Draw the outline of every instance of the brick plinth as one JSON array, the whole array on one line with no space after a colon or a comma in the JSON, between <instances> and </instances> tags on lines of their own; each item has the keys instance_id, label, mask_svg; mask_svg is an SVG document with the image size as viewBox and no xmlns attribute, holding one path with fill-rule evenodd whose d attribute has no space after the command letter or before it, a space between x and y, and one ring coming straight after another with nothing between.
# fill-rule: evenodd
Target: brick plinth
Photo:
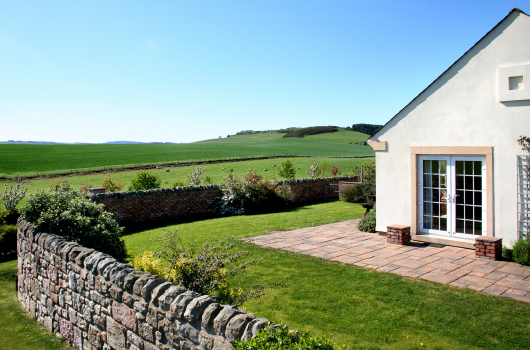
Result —
<instances>
[{"instance_id":1,"label":"brick plinth","mask_svg":"<svg viewBox=\"0 0 530 350\"><path fill-rule=\"evenodd\" d=\"M398 225L391 225L387 227L387 243L393 244L404 245L409 243L411 239L410 226Z\"/></svg>"},{"instance_id":2,"label":"brick plinth","mask_svg":"<svg viewBox=\"0 0 530 350\"><path fill-rule=\"evenodd\" d=\"M475 238L475 256L477 257L486 258L492 260L500 260L502 253L502 238L496 237L489 237L484 236Z\"/></svg>"}]
</instances>

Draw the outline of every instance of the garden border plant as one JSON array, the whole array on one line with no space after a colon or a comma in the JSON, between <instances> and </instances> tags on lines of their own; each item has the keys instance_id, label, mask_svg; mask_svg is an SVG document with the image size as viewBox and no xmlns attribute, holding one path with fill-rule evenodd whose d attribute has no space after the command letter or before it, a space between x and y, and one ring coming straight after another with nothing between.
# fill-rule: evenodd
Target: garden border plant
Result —
<instances>
[{"instance_id":1,"label":"garden border plant","mask_svg":"<svg viewBox=\"0 0 530 350\"><path fill-rule=\"evenodd\" d=\"M120 239L123 230L114 219L112 215L104 210L104 205L95 203L70 187L67 182L62 182L50 188L47 192L41 191L31 195L27 204L22 210L22 214L26 220L32 223L39 229L45 232L60 235L71 241L76 242L86 247L95 249L113 256L117 259L123 261L127 258L127 251L124 241Z\"/></svg>"}]
</instances>

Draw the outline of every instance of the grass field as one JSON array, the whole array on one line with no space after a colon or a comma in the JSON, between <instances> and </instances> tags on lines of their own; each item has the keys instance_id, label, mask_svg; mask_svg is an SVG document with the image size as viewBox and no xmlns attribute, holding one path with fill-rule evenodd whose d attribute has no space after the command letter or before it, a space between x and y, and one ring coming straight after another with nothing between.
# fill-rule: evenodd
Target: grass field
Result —
<instances>
[{"instance_id":1,"label":"grass field","mask_svg":"<svg viewBox=\"0 0 530 350\"><path fill-rule=\"evenodd\" d=\"M17 260L0 263L0 349L5 350L64 350L71 349L65 340L57 337L53 334L47 331L34 320L29 315L21 306L17 299L15 287L15 282L12 276L17 270Z\"/></svg>"},{"instance_id":2,"label":"grass field","mask_svg":"<svg viewBox=\"0 0 530 350\"><path fill-rule=\"evenodd\" d=\"M249 135L240 135L222 139L217 139L185 144L137 144L51 145L0 144L0 176L33 175L45 173L57 173L109 167L127 167L139 165L196 161L218 160L253 157L298 156L323 157L348 157L373 156L374 153L370 147L357 144L366 140L368 135L351 131L342 130L336 133L309 136L304 138L280 138L284 134L272 133L264 133Z\"/></svg>"},{"instance_id":3,"label":"grass field","mask_svg":"<svg viewBox=\"0 0 530 350\"><path fill-rule=\"evenodd\" d=\"M277 168L287 159L289 159L297 169L296 178L309 178L308 172L310 166L314 161L320 164L325 160L328 166L325 176L331 176L331 172L332 168L338 166L342 175L352 175L355 168L366 162L370 161L374 158L275 158L269 159L209 164L202 167L207 169L203 174L203 178L209 176L214 184L218 184L222 183L224 177L232 170L237 174L242 176L246 174L251 162L255 170L260 174L269 179L275 173L277 173ZM107 174L102 174L82 175L53 178L33 179L24 181L24 186L29 189L26 196L18 206L24 205L31 194L39 190L47 190L52 184L56 184L61 181L66 181L75 189L91 184L94 188L101 186L102 180ZM185 166L181 167L171 167L169 172L165 171L168 168L148 170L159 175L162 181L162 187L170 187L177 181L187 182L187 177L197 166ZM111 173L111 179L116 182L126 182L123 191L126 191L137 171L120 171L122 172ZM0 191L3 191L4 183L7 183L9 187L15 183L12 181L2 182L0 179Z\"/></svg>"},{"instance_id":4,"label":"grass field","mask_svg":"<svg viewBox=\"0 0 530 350\"><path fill-rule=\"evenodd\" d=\"M258 317L265 317L277 322L283 321L292 329L308 331L317 336L329 335L335 342L344 344L353 349L528 349L528 335L530 331L530 305L519 301L423 280L410 278L278 250L261 248L250 244L240 244L239 248L252 252L248 259L263 259L248 267L246 272L233 281L247 288L259 282L266 284L281 282L286 286L272 288L269 295L247 301L243 306ZM164 230L173 230L179 226L179 235L185 243L196 241L202 242L211 237L222 238L231 236L237 238L256 236L277 230L287 230L349 219L361 216L364 209L358 205L339 202L303 206L287 212L260 215L227 217L168 226ZM150 237L162 237L165 231L155 229L124 236L131 257L146 250L156 250L160 248L159 243L150 241Z\"/></svg>"}]
</instances>

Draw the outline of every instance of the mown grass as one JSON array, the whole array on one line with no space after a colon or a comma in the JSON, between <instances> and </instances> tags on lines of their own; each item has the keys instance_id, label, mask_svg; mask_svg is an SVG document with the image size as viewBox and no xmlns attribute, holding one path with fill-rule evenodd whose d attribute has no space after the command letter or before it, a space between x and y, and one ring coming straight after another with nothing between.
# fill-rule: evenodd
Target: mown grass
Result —
<instances>
[{"instance_id":1,"label":"mown grass","mask_svg":"<svg viewBox=\"0 0 530 350\"><path fill-rule=\"evenodd\" d=\"M251 251L250 259L263 259L248 267L246 272L232 282L247 288L259 282L266 284L281 282L286 285L272 288L269 295L247 301L243 306L260 317L265 317L277 322L283 321L293 329L309 331L318 336L328 335L337 342L345 344L354 349L527 349L530 326L530 305L522 302L418 279L412 279L396 275L287 252L240 243L239 248ZM156 250L160 248L159 243L150 241L150 237L162 237L165 231L179 227L179 234L185 244L195 241L202 242L209 238L220 238L232 236L238 238L255 236L276 230L287 230L349 219L362 216L363 209L358 205L336 202L296 208L288 212L247 216L230 217L185 223L166 227L161 230L147 230L124 237L131 257L146 250Z\"/></svg>"},{"instance_id":2,"label":"mown grass","mask_svg":"<svg viewBox=\"0 0 530 350\"><path fill-rule=\"evenodd\" d=\"M12 276L17 270L17 260L0 263L0 349L11 350L45 350L60 349L64 350L71 349L65 340L59 338L52 333L48 332L33 319L29 315L21 306L17 298L17 294L15 288L15 281Z\"/></svg>"},{"instance_id":3,"label":"mown grass","mask_svg":"<svg viewBox=\"0 0 530 350\"><path fill-rule=\"evenodd\" d=\"M203 174L203 178L209 176L214 184L218 184L222 183L224 177L228 176L229 171L232 170L237 174L242 176L246 174L250 163L252 164L257 173L262 175L266 178L270 178L287 158L276 158L271 159L218 163L203 165L206 170ZM309 178L308 172L310 166L314 161L320 164L325 160L328 166L325 176L331 176L331 172L332 168L338 166L342 175L353 175L354 169L364 163L372 160L372 158L290 158L290 160L297 169L296 178ZM19 205L19 207L23 206L31 194L39 190L47 190L52 184L56 184L62 181L66 181L74 188L79 188L90 184L94 187L100 187L103 179L107 174L99 174L68 176L54 178L34 179L24 181L24 187L28 189L26 196ZM185 166L181 167L171 167L169 172L166 171L167 167L160 169L151 169L150 171L157 174L162 179L162 187L171 187L176 181L187 182L187 177L197 166ZM136 175L137 171L123 171L110 174L113 181L126 183L122 191L127 190L131 183L131 179ZM3 190L5 182L9 186L14 185L14 180L4 182L0 181L0 190Z\"/></svg>"},{"instance_id":4,"label":"mown grass","mask_svg":"<svg viewBox=\"0 0 530 350\"><path fill-rule=\"evenodd\" d=\"M218 139L186 144L137 144L51 145L0 144L0 176L33 175L44 173L58 173L108 167L121 167L150 164L216 160L256 157L295 156L326 157L339 157L374 156L371 147L357 144L366 140L367 135L351 131L342 131L327 135L316 135L303 138L276 138L274 134L261 134L236 136L225 139Z\"/></svg>"}]
</instances>

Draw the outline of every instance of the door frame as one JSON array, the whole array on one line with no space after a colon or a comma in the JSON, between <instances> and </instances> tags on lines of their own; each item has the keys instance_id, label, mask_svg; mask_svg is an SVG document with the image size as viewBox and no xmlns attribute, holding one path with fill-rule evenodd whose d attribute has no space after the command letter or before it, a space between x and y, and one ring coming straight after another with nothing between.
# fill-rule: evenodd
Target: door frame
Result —
<instances>
[{"instance_id":1,"label":"door frame","mask_svg":"<svg viewBox=\"0 0 530 350\"><path fill-rule=\"evenodd\" d=\"M486 186L486 164L484 156L468 155L417 155L418 163L417 162L418 179L418 196L418 230L419 234L428 235L434 235L452 238L459 238L463 239L474 240L478 235L459 232L456 231L457 221L457 207L458 205L456 201L457 191L456 184L457 186L456 162L461 161L481 162L481 178L485 181L481 181L481 221L480 236L484 236L487 231L485 221L487 209ZM445 192L447 195L445 202L445 210L446 230L427 229L423 227L423 221L425 213L425 204L424 191L421 191L425 188L424 177L425 172L424 165L425 160L432 161L446 161L445 181L446 183ZM440 198L440 205L442 201Z\"/></svg>"},{"instance_id":2,"label":"door frame","mask_svg":"<svg viewBox=\"0 0 530 350\"><path fill-rule=\"evenodd\" d=\"M418 203L418 164L419 156L429 155L450 156L483 156L486 160L486 172L485 176L486 186L486 212L483 220L483 224L486 228L486 236L494 237L494 230L493 175L493 147L485 146L419 146L411 147L411 202L412 206L411 211L411 234L416 235L426 235L419 232L418 217L420 215ZM451 237L446 237L446 239L451 239Z\"/></svg>"}]
</instances>

